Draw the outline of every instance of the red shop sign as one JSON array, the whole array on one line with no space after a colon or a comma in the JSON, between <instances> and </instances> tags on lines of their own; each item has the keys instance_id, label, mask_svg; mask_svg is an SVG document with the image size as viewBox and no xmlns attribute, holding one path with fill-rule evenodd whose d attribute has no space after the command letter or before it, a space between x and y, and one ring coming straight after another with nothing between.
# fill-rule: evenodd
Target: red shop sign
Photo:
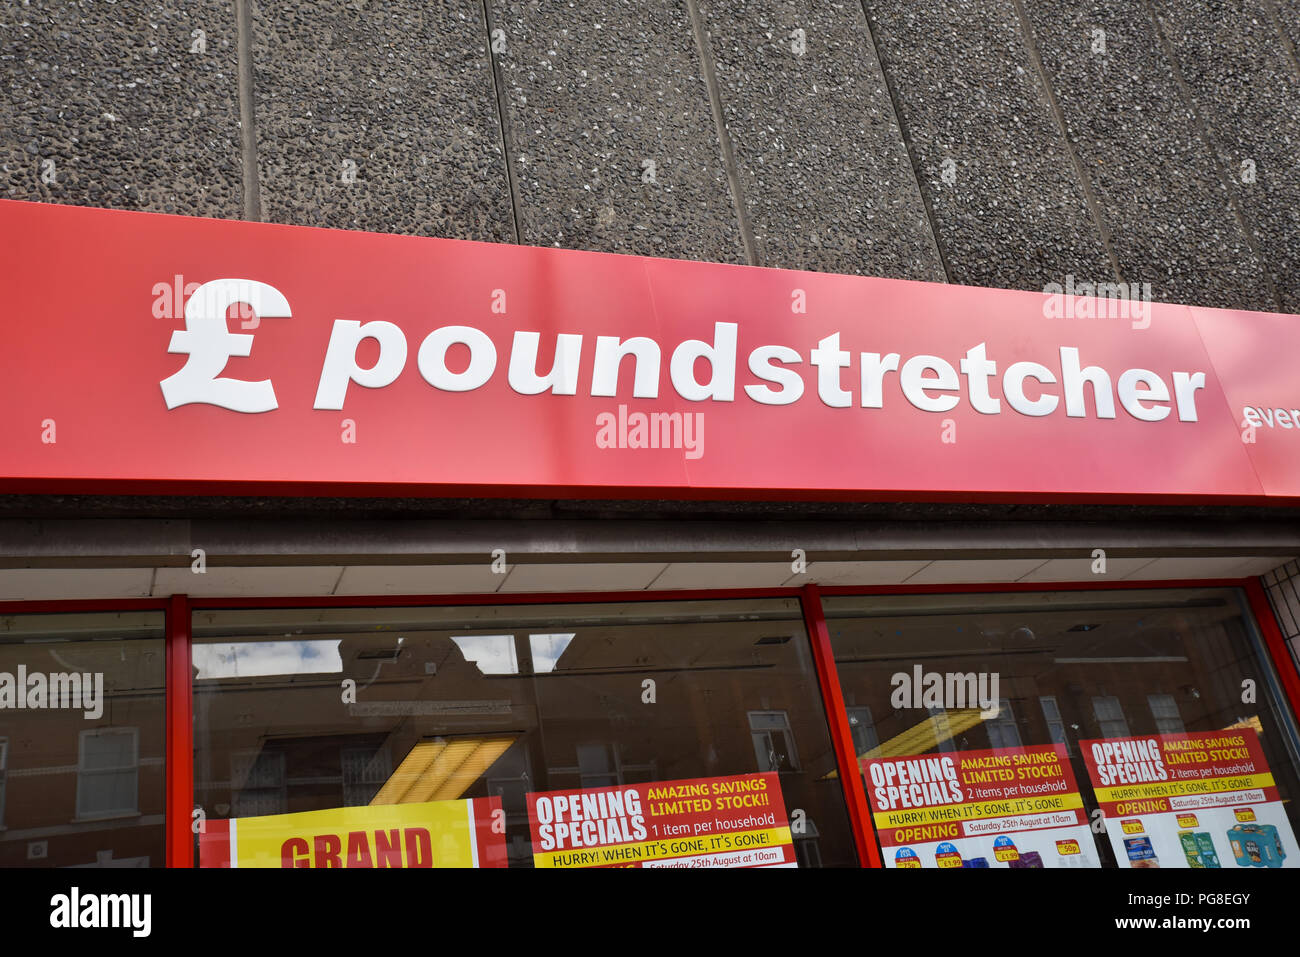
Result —
<instances>
[{"instance_id":1,"label":"red shop sign","mask_svg":"<svg viewBox=\"0 0 1300 957\"><path fill-rule=\"evenodd\" d=\"M1111 500L1269 502L1300 501L1300 317L618 255L10 202L0 203L4 319L0 483L3 491L846 499L1082 502Z\"/></svg>"}]
</instances>

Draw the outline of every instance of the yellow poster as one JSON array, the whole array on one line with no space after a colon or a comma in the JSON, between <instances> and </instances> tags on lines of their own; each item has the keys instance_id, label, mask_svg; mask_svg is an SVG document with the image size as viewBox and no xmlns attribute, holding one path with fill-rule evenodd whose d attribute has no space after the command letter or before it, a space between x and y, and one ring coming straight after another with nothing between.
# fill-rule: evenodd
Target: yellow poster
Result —
<instances>
[{"instance_id":1,"label":"yellow poster","mask_svg":"<svg viewBox=\"0 0 1300 957\"><path fill-rule=\"evenodd\" d=\"M504 817L498 797L467 800L336 808L287 814L209 821L200 837L200 867L343 868L444 868L505 867Z\"/></svg>"}]
</instances>

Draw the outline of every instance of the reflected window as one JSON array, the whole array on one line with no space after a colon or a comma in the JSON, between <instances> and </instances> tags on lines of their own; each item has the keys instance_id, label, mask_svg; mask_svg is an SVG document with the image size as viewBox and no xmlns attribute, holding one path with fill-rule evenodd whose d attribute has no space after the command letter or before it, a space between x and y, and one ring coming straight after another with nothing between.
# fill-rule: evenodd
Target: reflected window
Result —
<instances>
[{"instance_id":1,"label":"reflected window","mask_svg":"<svg viewBox=\"0 0 1300 957\"><path fill-rule=\"evenodd\" d=\"M1186 731L1175 699L1172 695L1164 694L1148 695L1148 703L1155 722L1157 732L1161 734L1181 734Z\"/></svg>"},{"instance_id":2,"label":"reflected window","mask_svg":"<svg viewBox=\"0 0 1300 957\"><path fill-rule=\"evenodd\" d=\"M749 721L759 771L799 771L799 761L786 712L749 712Z\"/></svg>"},{"instance_id":3,"label":"reflected window","mask_svg":"<svg viewBox=\"0 0 1300 957\"><path fill-rule=\"evenodd\" d=\"M805 819L803 835L794 841L794 846L800 867L822 867L820 848L820 836L815 822L811 819Z\"/></svg>"},{"instance_id":4,"label":"reflected window","mask_svg":"<svg viewBox=\"0 0 1300 957\"><path fill-rule=\"evenodd\" d=\"M991 748L1019 748L1022 744L1019 732L1009 699L1003 698L999 700L999 711L997 717L985 720L984 724L988 734Z\"/></svg>"},{"instance_id":5,"label":"reflected window","mask_svg":"<svg viewBox=\"0 0 1300 957\"><path fill-rule=\"evenodd\" d=\"M1051 743L1064 745L1067 754L1071 753L1064 722L1061 716L1056 696L1040 696L1039 700Z\"/></svg>"},{"instance_id":6,"label":"reflected window","mask_svg":"<svg viewBox=\"0 0 1300 957\"><path fill-rule=\"evenodd\" d=\"M853 707L847 709L849 722L855 754L860 755L868 754L879 746L879 741L869 707Z\"/></svg>"},{"instance_id":7,"label":"reflected window","mask_svg":"<svg viewBox=\"0 0 1300 957\"><path fill-rule=\"evenodd\" d=\"M595 788L611 786L622 783L618 775L611 767L611 758L609 749L602 743L579 744L577 751L580 782L582 788Z\"/></svg>"},{"instance_id":8,"label":"reflected window","mask_svg":"<svg viewBox=\"0 0 1300 957\"><path fill-rule=\"evenodd\" d=\"M374 750L369 748L344 748L341 753L343 800L345 806L368 805L391 775L391 766L387 749Z\"/></svg>"},{"instance_id":9,"label":"reflected window","mask_svg":"<svg viewBox=\"0 0 1300 957\"><path fill-rule=\"evenodd\" d=\"M954 723L945 709L941 707L928 707L927 712L929 719L924 733L932 737L938 750L942 752L951 752L957 750L953 737L966 727L965 721Z\"/></svg>"},{"instance_id":10,"label":"reflected window","mask_svg":"<svg viewBox=\"0 0 1300 957\"><path fill-rule=\"evenodd\" d=\"M241 752L231 756L232 789L236 795L234 802L234 817L284 813L286 801L285 754L262 751L258 752Z\"/></svg>"},{"instance_id":11,"label":"reflected window","mask_svg":"<svg viewBox=\"0 0 1300 957\"><path fill-rule=\"evenodd\" d=\"M1101 736L1105 738L1129 736L1130 732L1119 698L1114 696L1094 696L1092 700L1094 713L1100 729Z\"/></svg>"},{"instance_id":12,"label":"reflected window","mask_svg":"<svg viewBox=\"0 0 1300 957\"><path fill-rule=\"evenodd\" d=\"M79 746L77 819L82 820L138 813L138 731L134 728L83 731Z\"/></svg>"}]
</instances>

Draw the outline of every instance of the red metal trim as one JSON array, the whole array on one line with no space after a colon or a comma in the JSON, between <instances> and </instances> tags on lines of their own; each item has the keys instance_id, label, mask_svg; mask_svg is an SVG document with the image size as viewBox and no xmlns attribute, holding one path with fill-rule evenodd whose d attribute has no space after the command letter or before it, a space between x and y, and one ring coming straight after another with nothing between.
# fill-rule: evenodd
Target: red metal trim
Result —
<instances>
[{"instance_id":1,"label":"red metal trim","mask_svg":"<svg viewBox=\"0 0 1300 957\"><path fill-rule=\"evenodd\" d=\"M151 598L149 599L72 599L13 601L0 601L0 613L49 613L87 611L167 610L169 599L163 598Z\"/></svg>"},{"instance_id":2,"label":"red metal trim","mask_svg":"<svg viewBox=\"0 0 1300 957\"><path fill-rule=\"evenodd\" d=\"M166 754L165 758L166 802L166 867L193 867L193 842L191 826L193 803L193 752L190 607L185 595L172 596L168 604L166 650Z\"/></svg>"},{"instance_id":3,"label":"red metal trim","mask_svg":"<svg viewBox=\"0 0 1300 957\"><path fill-rule=\"evenodd\" d=\"M500 604L597 603L628 601L641 602L754 598L800 598L800 588L757 588L751 589L580 592L574 593L483 593L466 595L342 596L326 596L299 598L194 598L191 603L193 609L291 607L385 607Z\"/></svg>"},{"instance_id":4,"label":"red metal trim","mask_svg":"<svg viewBox=\"0 0 1300 957\"><path fill-rule=\"evenodd\" d=\"M829 635L816 584L808 584L802 590L801 599L820 689L835 751L839 776L848 810L859 861L873 868L883 867L877 844L842 694Z\"/></svg>"},{"instance_id":5,"label":"red metal trim","mask_svg":"<svg viewBox=\"0 0 1300 957\"><path fill-rule=\"evenodd\" d=\"M1255 578L1243 583L1246 597L1290 706L1293 719L1300 723L1300 676L1295 659L1287 646L1264 588L1259 579Z\"/></svg>"},{"instance_id":6,"label":"red metal trim","mask_svg":"<svg viewBox=\"0 0 1300 957\"><path fill-rule=\"evenodd\" d=\"M1192 579L1188 580L1161 580L1147 581L1131 580L1052 582L1027 582L856 586L820 586L821 594L834 596L845 595L931 594L1103 590L1126 589L1159 589L1225 587L1241 587L1248 579Z\"/></svg>"}]
</instances>

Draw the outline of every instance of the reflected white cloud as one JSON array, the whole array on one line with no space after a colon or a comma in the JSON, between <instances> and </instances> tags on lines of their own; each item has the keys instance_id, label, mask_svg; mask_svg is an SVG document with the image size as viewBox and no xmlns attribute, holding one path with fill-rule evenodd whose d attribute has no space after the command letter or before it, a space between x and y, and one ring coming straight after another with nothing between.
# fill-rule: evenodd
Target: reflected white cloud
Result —
<instances>
[{"instance_id":1,"label":"reflected white cloud","mask_svg":"<svg viewBox=\"0 0 1300 957\"><path fill-rule=\"evenodd\" d=\"M195 644L192 650L193 663L198 669L197 680L210 679L282 675L335 673L343 671L339 649L340 639L313 639L258 642L238 642Z\"/></svg>"},{"instance_id":2,"label":"reflected white cloud","mask_svg":"<svg viewBox=\"0 0 1300 957\"><path fill-rule=\"evenodd\" d=\"M559 659L575 636L576 633L554 634L533 634L529 636L534 672L543 673L554 671Z\"/></svg>"},{"instance_id":3,"label":"reflected white cloud","mask_svg":"<svg viewBox=\"0 0 1300 957\"><path fill-rule=\"evenodd\" d=\"M451 636L451 640L457 645L466 660L475 664L483 674L517 674L519 670L517 660L513 635L487 635L485 636Z\"/></svg>"}]
</instances>

